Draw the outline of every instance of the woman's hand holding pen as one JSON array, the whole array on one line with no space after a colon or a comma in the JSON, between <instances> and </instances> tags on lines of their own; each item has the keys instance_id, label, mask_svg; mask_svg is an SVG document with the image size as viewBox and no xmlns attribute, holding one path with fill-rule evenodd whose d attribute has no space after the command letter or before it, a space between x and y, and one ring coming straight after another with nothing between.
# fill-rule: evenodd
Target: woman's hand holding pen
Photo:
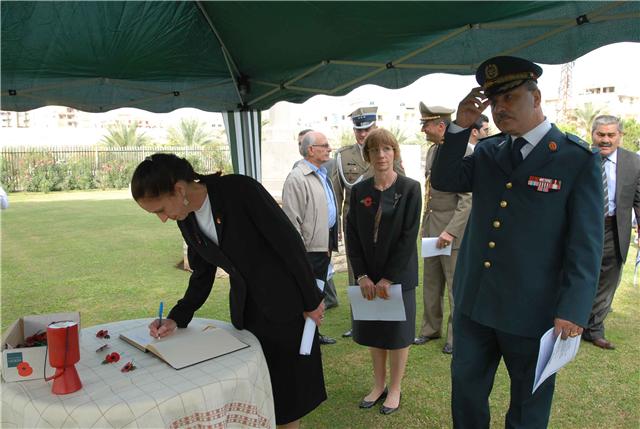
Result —
<instances>
[{"instance_id":1,"label":"woman's hand holding pen","mask_svg":"<svg viewBox=\"0 0 640 429\"><path fill-rule=\"evenodd\" d=\"M360 287L363 298L368 299L366 300L371 300L375 299L376 295L376 289L375 285L372 281L368 276L362 276L358 279L358 283Z\"/></svg>"},{"instance_id":2,"label":"woman's hand holding pen","mask_svg":"<svg viewBox=\"0 0 640 429\"><path fill-rule=\"evenodd\" d=\"M163 319L160 326L160 319L156 319L148 325L150 331L150 335L155 338L162 338L172 334L177 326L176 322L171 319Z\"/></svg>"},{"instance_id":3,"label":"woman's hand holding pen","mask_svg":"<svg viewBox=\"0 0 640 429\"><path fill-rule=\"evenodd\" d=\"M321 325L324 318L324 314L325 308L324 301L321 301L318 307L314 310L310 312L304 312L303 315L305 318L310 317L313 319L317 326Z\"/></svg>"}]
</instances>

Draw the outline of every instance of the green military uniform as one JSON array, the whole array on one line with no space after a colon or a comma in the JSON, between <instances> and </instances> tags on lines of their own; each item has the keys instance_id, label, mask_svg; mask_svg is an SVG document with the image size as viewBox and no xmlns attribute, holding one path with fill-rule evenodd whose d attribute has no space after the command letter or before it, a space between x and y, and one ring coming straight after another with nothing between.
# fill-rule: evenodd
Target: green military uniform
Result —
<instances>
[{"instance_id":1,"label":"green military uniform","mask_svg":"<svg viewBox=\"0 0 640 429\"><path fill-rule=\"evenodd\" d=\"M563 133L545 119L537 126L517 137L502 134L484 139L478 143L472 155L465 157L470 131L451 124L434 163L431 177L433 186L448 192L473 192L473 205L458 258L454 282L455 313L453 324L455 330L452 369L452 408L454 428L488 428L490 420L488 399L499 362L503 358L511 379L510 404L504 426L511 428L544 428L548 424L556 376L550 377L532 394L540 336L554 325L555 318L586 326L598 279L603 241L603 197L599 156L577 138ZM512 57L495 57L480 65L476 76L486 95L500 108L505 108L497 95L514 90L527 81L536 80L543 70L529 61ZM526 106L517 113L533 116L534 106Z\"/></svg>"}]
</instances>

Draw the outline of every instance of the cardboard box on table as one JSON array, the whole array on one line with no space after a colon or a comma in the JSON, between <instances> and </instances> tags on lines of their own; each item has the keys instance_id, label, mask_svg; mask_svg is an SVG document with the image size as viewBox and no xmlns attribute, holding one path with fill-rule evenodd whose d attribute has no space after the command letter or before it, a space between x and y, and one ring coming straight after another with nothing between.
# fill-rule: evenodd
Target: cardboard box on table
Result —
<instances>
[{"instance_id":1,"label":"cardboard box on table","mask_svg":"<svg viewBox=\"0 0 640 429\"><path fill-rule=\"evenodd\" d=\"M56 370L50 366L47 357L47 347L43 346L23 348L15 348L20 344L24 343L25 339L39 332L45 332L50 323L61 321L76 321L80 326L80 312L74 312L27 316L23 317L14 322L3 334L2 339L2 378L7 382L41 379L45 377L45 363L46 365L46 376L52 376ZM20 366L23 370L19 372L19 364L26 362Z\"/></svg>"}]
</instances>

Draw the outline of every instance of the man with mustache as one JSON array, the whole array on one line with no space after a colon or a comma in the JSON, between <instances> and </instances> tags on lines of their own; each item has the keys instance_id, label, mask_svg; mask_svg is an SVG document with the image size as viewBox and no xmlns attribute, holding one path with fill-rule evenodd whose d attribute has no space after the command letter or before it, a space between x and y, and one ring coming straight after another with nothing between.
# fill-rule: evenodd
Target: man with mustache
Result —
<instances>
[{"instance_id":1,"label":"man with mustache","mask_svg":"<svg viewBox=\"0 0 640 429\"><path fill-rule=\"evenodd\" d=\"M563 339L580 335L587 323L596 288L602 254L604 214L600 157L583 141L572 135L563 133L548 121L543 114L537 80L542 73L541 67L525 59L501 56L489 59L478 67L475 77L481 86L473 89L459 104L456 121L450 125L432 168L432 183L435 188L450 192L472 192L472 209L458 258L453 288L455 303L452 372L452 411L454 428L486 428L490 426L489 398L498 364L503 359L511 378L510 404L505 423L508 428L540 428L547 427L556 377L551 376L532 394L540 337L551 328ZM496 125L503 133L480 141L471 155L465 157L471 126L489 104Z\"/></svg>"},{"instance_id":2,"label":"man with mustache","mask_svg":"<svg viewBox=\"0 0 640 429\"><path fill-rule=\"evenodd\" d=\"M601 115L596 117L592 125L592 140L595 147L599 148L602 159L605 215L605 229L603 254L597 290L588 324L583 333L583 339L603 349L615 349L614 345L605 338L604 320L610 311L615 292L620 282L623 267L629 248L632 224L631 209L635 210L636 220L640 214L640 156L622 148L623 125L619 118L609 115Z\"/></svg>"}]
</instances>

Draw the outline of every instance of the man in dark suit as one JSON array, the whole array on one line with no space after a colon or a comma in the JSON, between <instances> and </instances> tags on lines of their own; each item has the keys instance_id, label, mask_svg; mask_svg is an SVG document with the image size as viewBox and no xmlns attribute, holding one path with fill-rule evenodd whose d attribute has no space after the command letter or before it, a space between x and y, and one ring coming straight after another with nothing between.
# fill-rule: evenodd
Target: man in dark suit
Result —
<instances>
[{"instance_id":1,"label":"man in dark suit","mask_svg":"<svg viewBox=\"0 0 640 429\"><path fill-rule=\"evenodd\" d=\"M500 358L504 359L511 381L511 400L505 424L508 428L547 427L556 378L550 377L532 394L540 337L551 328L563 339L580 335L587 321L596 287L603 242L603 199L599 156L577 137L562 133L544 117L537 81L543 70L531 61L513 57L495 57L481 63L475 76L481 87L475 88L460 102L456 120L449 128L432 168L432 185L441 190L451 192L472 192L472 209L459 254L454 281L455 312L453 325L455 333L452 366L452 413L455 428L488 428L490 424L488 399ZM468 144L471 125L490 104L495 125L504 133L480 141L471 155L463 157Z\"/></svg>"},{"instance_id":2,"label":"man in dark suit","mask_svg":"<svg viewBox=\"0 0 640 429\"><path fill-rule=\"evenodd\" d=\"M636 154L620 147L623 133L623 125L618 118L608 115L600 115L592 123L592 143L599 148L602 159L605 215L605 230L603 254L599 282L588 325L583 334L584 339L603 349L615 349L614 345L605 338L604 321L610 310L615 292L620 282L623 267L629 248L632 224L631 208L635 211L636 219L640 214L640 157Z\"/></svg>"}]
</instances>

